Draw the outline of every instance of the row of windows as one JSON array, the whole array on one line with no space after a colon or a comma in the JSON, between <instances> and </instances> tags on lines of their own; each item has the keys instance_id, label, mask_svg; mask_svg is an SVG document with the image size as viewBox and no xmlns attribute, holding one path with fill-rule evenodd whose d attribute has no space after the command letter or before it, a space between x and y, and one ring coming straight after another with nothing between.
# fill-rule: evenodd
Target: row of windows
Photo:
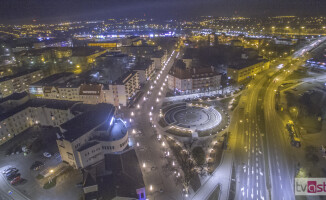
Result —
<instances>
[{"instance_id":1,"label":"row of windows","mask_svg":"<svg viewBox=\"0 0 326 200\"><path fill-rule=\"evenodd\" d=\"M123 147L128 141L128 139L126 139L121 145L120 143L120 147Z\"/></svg>"},{"instance_id":2,"label":"row of windows","mask_svg":"<svg viewBox=\"0 0 326 200\"><path fill-rule=\"evenodd\" d=\"M113 150L114 150L114 146L102 146L102 149Z\"/></svg>"}]
</instances>

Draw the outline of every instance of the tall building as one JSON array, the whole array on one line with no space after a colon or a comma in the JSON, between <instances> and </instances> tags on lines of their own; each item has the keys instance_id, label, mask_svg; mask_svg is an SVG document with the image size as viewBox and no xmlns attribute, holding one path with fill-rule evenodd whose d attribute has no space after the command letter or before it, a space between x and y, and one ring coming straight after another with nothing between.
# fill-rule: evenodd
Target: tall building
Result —
<instances>
[{"instance_id":1,"label":"tall building","mask_svg":"<svg viewBox=\"0 0 326 200\"><path fill-rule=\"evenodd\" d=\"M113 105L117 106L121 105L122 106L127 106L131 102L138 92L140 87L139 82L139 76L137 71L130 71L128 72L127 72L122 76L111 84L109 84L109 89L112 90L113 96Z\"/></svg>"}]
</instances>

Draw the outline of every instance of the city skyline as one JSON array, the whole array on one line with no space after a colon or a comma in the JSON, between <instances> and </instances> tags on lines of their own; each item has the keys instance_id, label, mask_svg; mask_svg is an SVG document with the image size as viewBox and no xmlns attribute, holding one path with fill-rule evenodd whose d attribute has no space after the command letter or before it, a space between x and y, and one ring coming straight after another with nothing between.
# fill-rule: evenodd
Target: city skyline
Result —
<instances>
[{"instance_id":1,"label":"city skyline","mask_svg":"<svg viewBox=\"0 0 326 200\"><path fill-rule=\"evenodd\" d=\"M226 1L228 0L206 0L202 1L196 0L184 1L186 0L170 1L146 1L148 0L138 1L127 0L121 1L79 1L75 0L65 1L61 0L57 1L46 1L33 0L29 1L8 1L2 2L0 10L1 23L32 23L59 22L71 20L95 20L111 18L138 17L154 18L161 19L186 18L206 15L217 16L244 16L248 17L257 16L274 16L278 15L313 16L323 15L326 8L326 2L320 0L304 1L306 0L288 1L284 1L278 0L274 1L268 0L264 1L252 0L245 1L239 0Z\"/></svg>"}]
</instances>

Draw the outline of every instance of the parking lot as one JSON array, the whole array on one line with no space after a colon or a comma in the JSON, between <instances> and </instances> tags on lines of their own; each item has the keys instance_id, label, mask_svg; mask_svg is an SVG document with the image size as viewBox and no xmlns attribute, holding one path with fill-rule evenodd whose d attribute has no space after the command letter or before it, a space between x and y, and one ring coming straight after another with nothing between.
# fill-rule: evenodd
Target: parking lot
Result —
<instances>
[{"instance_id":1,"label":"parking lot","mask_svg":"<svg viewBox=\"0 0 326 200\"><path fill-rule=\"evenodd\" d=\"M0 169L1 173L0 182L0 199L13 199L17 200L24 199L43 199L80 199L83 190L75 185L82 181L82 176L80 171L73 169L62 162L56 144L56 133L57 129L53 128L47 128L35 127L24 132L15 138L0 147ZM16 168L20 171L16 172L21 174L21 181L13 186L10 183L2 172L10 166ZM63 174L57 177L56 185L49 189L43 189L44 184L58 175L59 172ZM24 154L22 151L16 151L23 146L23 147L27 146L31 148L28 154ZM36 170L30 169L35 161L42 163ZM44 152L50 153L52 157L44 157ZM35 141L42 144L37 144L37 149L29 144L35 144ZM45 173L47 175L51 173L49 176L44 177ZM63 173L62 172L63 170L68 173ZM32 140L29 138L35 138Z\"/></svg>"}]
</instances>

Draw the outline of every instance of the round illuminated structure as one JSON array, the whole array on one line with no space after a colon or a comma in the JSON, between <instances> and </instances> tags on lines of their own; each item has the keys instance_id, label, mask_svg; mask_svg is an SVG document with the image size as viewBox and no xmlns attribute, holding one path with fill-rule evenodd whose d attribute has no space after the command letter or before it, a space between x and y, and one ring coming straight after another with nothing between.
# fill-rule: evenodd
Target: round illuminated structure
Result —
<instances>
[{"instance_id":1,"label":"round illuminated structure","mask_svg":"<svg viewBox=\"0 0 326 200\"><path fill-rule=\"evenodd\" d=\"M213 107L209 105L199 104L192 104L181 103L170 105L162 109L165 112L163 113L165 122L169 125L179 128L183 130L191 130L192 132L209 130L214 128L220 124L222 120L222 116L219 111L218 111Z\"/></svg>"}]
</instances>

